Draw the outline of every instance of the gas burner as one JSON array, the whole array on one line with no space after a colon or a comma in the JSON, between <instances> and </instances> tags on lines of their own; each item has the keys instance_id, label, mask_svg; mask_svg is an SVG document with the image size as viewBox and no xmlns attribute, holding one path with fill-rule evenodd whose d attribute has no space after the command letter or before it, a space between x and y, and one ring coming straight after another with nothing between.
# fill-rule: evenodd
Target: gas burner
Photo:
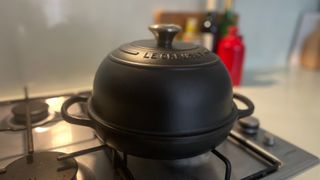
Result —
<instances>
[{"instance_id":1,"label":"gas burner","mask_svg":"<svg viewBox=\"0 0 320 180\"><path fill-rule=\"evenodd\" d=\"M4 117L3 121L0 122L0 132L2 128L3 130L1 131L7 131L5 130L12 131L18 131L23 130L26 128L24 120L17 121L16 116L12 114L7 115L9 116ZM52 124L61 120L61 118L60 113L58 113L53 109L50 107L49 106L46 112L46 117L37 121L37 120L31 118L32 126L33 127L35 127L44 126L48 124ZM11 109L11 111L15 110L13 109L20 106L20 108L22 107L21 104L18 105ZM30 117L36 117L34 116L30 115L32 116ZM24 103L23 106L25 107ZM44 104L48 105L45 103L44 103ZM21 119L23 119L22 116Z\"/></svg>"},{"instance_id":2,"label":"gas burner","mask_svg":"<svg viewBox=\"0 0 320 180\"><path fill-rule=\"evenodd\" d=\"M36 179L55 179L68 180L75 179L78 169L78 164L74 158L69 158L65 160L60 160L62 161L57 160L57 157L62 155L65 153L57 152L41 152L37 153L33 153L31 159L30 159L29 155L23 157L14 161L8 165L5 169L5 171L0 174L0 179L5 180Z\"/></svg>"},{"instance_id":3,"label":"gas burner","mask_svg":"<svg viewBox=\"0 0 320 180\"><path fill-rule=\"evenodd\" d=\"M26 124L26 105L28 105L30 110L31 123L35 123L45 119L47 118L49 114L48 109L49 109L49 105L43 102L39 101L31 101L27 104L28 103L21 103L17 105L12 108L12 112L14 115L14 121L18 124Z\"/></svg>"}]
</instances>

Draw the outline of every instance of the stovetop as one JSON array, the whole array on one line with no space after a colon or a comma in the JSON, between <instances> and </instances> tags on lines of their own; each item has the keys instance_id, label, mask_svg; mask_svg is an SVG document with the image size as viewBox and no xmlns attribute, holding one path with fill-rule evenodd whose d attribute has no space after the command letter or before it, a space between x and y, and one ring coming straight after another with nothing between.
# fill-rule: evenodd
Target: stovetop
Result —
<instances>
[{"instance_id":1,"label":"stovetop","mask_svg":"<svg viewBox=\"0 0 320 180\"><path fill-rule=\"evenodd\" d=\"M241 178L254 179L260 177L267 179L286 179L294 176L318 164L320 160L315 156L269 132L261 128L256 128L254 133L245 130L241 124L237 123L226 141L225 141L214 150L192 158L176 160L160 160L145 159L123 154L108 147L99 140L92 129L80 126L73 125L63 121L59 112L61 105L69 96L63 96L39 98L36 100L49 104L49 115L42 121L37 122L33 124L32 132L34 153L35 153L34 161L39 153L54 152L62 152L61 159L75 159L77 163L70 169L76 169L76 175L75 179L79 180L84 179L111 179L135 179L140 180L151 179L155 180L172 179L182 179L186 180L205 179L225 179L227 170L229 170L231 179L243 179ZM21 100L22 101L0 102L0 169L0 179L14 179L10 165L18 159L22 157L28 157L28 144L26 132L26 126L22 124L16 124L11 109L15 106L25 101ZM83 114L83 105L76 105L70 109L73 114ZM28 174L26 179L42 179ZM226 169L226 161L230 162L231 168ZM17 174L22 173L22 170L17 170ZM86 92L80 95L88 95ZM255 119L253 116L248 119ZM68 172L72 171L67 167Z\"/></svg>"}]
</instances>

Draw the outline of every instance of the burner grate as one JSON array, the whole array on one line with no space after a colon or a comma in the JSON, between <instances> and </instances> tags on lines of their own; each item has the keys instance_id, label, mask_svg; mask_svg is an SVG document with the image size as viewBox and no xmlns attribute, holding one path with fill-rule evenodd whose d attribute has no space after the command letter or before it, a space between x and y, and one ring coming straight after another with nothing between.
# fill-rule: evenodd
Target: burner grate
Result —
<instances>
[{"instance_id":1,"label":"burner grate","mask_svg":"<svg viewBox=\"0 0 320 180\"><path fill-rule=\"evenodd\" d=\"M216 155L219 159L223 161L226 167L225 174L225 180L230 180L231 174L231 164L229 160L224 156L216 150L214 148L211 152Z\"/></svg>"},{"instance_id":2,"label":"burner grate","mask_svg":"<svg viewBox=\"0 0 320 180\"><path fill-rule=\"evenodd\" d=\"M255 135L249 135L241 130L240 124L236 123L234 129L226 140L215 149L228 159L232 166L230 179L255 179L261 177L266 177L262 179L286 179L291 178L296 175L319 164L319 158L262 128L261 127ZM225 179L225 173L226 165L212 152L208 152L195 157L173 161L169 160L165 160L159 163L159 160L146 159L124 154L107 146L102 146L104 147L91 154L75 157L78 167L77 178L82 179L105 179L105 178L117 180L122 179L186 179ZM32 128L44 126L45 131L41 131L34 130L35 151L34 156L41 152L47 152L50 150L67 153L102 145L100 140L99 142L99 137L93 137L93 133L90 129L74 126L62 121L59 111L61 104L67 96L74 95L75 94L61 94L58 96L53 96L34 98L29 98L30 102L34 100L49 103L49 115L45 120L32 124ZM26 154L26 147L16 143L19 142L26 144L26 124L15 124L13 115L11 111L13 106L26 102L22 99L15 101L10 101L0 102L0 140L4 146L0 150L0 180L4 175L7 169L1 169L2 166L8 168L8 164L14 160L19 158ZM55 138L60 137L61 133L73 136L73 139L65 143L53 144ZM275 142L274 146L265 145L266 133L271 134L274 138ZM72 109L74 114L81 112L82 106L77 106ZM55 99L58 98L58 101L51 101L51 98ZM57 160L61 162L68 160L68 157L64 160ZM60 154L59 157L68 155ZM284 163L283 167L279 159ZM58 128L65 127L60 131ZM280 159L271 156L273 155Z\"/></svg>"},{"instance_id":3,"label":"burner grate","mask_svg":"<svg viewBox=\"0 0 320 180\"><path fill-rule=\"evenodd\" d=\"M31 179L54 179L69 180L73 179L76 175L78 170L78 166L76 160L72 158L62 161L58 161L56 157L64 153L58 152L44 152L34 153L34 148L32 131L32 127L31 125L32 121L31 108L33 108L29 106L29 101L27 88L25 88L25 105L18 108L26 108L23 110L19 109L25 116L26 131L27 143L27 154L21 158L16 160L12 162L5 168L0 170L0 178L6 180L6 179L10 180Z\"/></svg>"},{"instance_id":4,"label":"burner grate","mask_svg":"<svg viewBox=\"0 0 320 180\"><path fill-rule=\"evenodd\" d=\"M264 160L270 164L267 168L257 172L253 174L243 178L240 180L252 180L259 179L265 177L270 174L276 171L283 165L282 161L268 152L266 151L262 148L249 140L245 139L243 136L236 132L232 130L229 136L235 140L249 150L255 154L259 156L264 159ZM230 175L229 178L230 180Z\"/></svg>"},{"instance_id":5,"label":"burner grate","mask_svg":"<svg viewBox=\"0 0 320 180\"><path fill-rule=\"evenodd\" d=\"M8 179L12 179L13 175L17 174L15 169L28 169L28 172L41 172L38 174L36 173L30 174L22 172L18 174L27 174L31 177L42 177L46 170L48 177L59 177L55 179L73 179L77 173L78 169L78 164L74 158L83 155L93 152L103 150L111 162L113 168L117 175L119 175L122 179L133 180L135 179L132 173L128 167L128 155L124 153L120 155L118 151L105 144L87 149L82 150L67 154L56 152L46 152L34 153L33 144L32 128L44 125L48 123L52 123L53 121L45 122L39 125L31 125L32 120L30 112L28 94L27 90L25 89L26 126L23 128L15 129L11 128L7 129L0 129L0 131L17 131L26 130L27 136L27 147L28 151L27 155L11 163L4 169L0 169L0 177L11 177ZM269 164L266 168L253 174L243 178L243 180L250 180L264 177L278 170L282 166L282 162L277 158L253 142L245 138L240 134L235 131L231 131L229 137L244 148L247 149L265 161ZM232 170L230 160L214 148L211 152L221 160L225 165L225 179L230 180ZM32 169L40 169L40 171L35 171ZM41 168L45 168L42 171Z\"/></svg>"},{"instance_id":6,"label":"burner grate","mask_svg":"<svg viewBox=\"0 0 320 180\"><path fill-rule=\"evenodd\" d=\"M229 136L234 139L238 143L239 143L245 148L246 148L260 157L270 164L267 168L264 169L246 177L242 178L242 180L252 180L262 178L276 171L283 165L281 161L276 157L266 151L251 141L247 140L238 133L232 130ZM122 179L131 180L135 179L127 166L127 154L123 153L122 158L118 151L104 144L103 145L82 150L67 154L60 155L57 159L60 160L64 160L96 151L103 150L107 153L107 155L111 161L113 168ZM223 161L226 167L225 172L225 180L230 180L231 174L231 164L227 157L226 157L216 150L214 148L211 152L216 155L219 159Z\"/></svg>"},{"instance_id":7,"label":"burner grate","mask_svg":"<svg viewBox=\"0 0 320 180\"><path fill-rule=\"evenodd\" d=\"M40 152L32 154L32 159L30 159L30 156L25 156L12 162L4 169L0 175L0 179L5 180L9 180L32 179L50 179L69 180L74 179L77 173L78 167L76 160L74 158L70 158L66 160L62 161L58 161L56 158L64 153L58 152Z\"/></svg>"}]
</instances>

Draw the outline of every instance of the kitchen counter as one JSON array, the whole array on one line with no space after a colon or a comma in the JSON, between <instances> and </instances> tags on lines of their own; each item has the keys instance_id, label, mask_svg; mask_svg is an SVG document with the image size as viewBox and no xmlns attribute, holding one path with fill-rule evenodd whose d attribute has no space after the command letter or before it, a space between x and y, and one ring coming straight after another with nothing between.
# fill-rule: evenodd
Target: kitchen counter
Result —
<instances>
[{"instance_id":1,"label":"kitchen counter","mask_svg":"<svg viewBox=\"0 0 320 180\"><path fill-rule=\"evenodd\" d=\"M257 71L248 71L244 73L243 81L243 85L234 89L234 91L245 95L254 101L256 107L254 115L259 119L262 127L294 144L319 157L320 157L320 71L311 71L295 68L286 69L263 70ZM298 180L320 179L320 165L303 173L294 178Z\"/></svg>"}]
</instances>

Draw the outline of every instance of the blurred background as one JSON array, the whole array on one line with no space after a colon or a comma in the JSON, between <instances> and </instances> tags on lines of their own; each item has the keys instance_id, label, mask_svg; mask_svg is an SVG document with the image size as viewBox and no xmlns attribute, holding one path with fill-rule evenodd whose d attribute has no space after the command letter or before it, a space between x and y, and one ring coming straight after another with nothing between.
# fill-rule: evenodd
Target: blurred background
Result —
<instances>
[{"instance_id":1,"label":"blurred background","mask_svg":"<svg viewBox=\"0 0 320 180\"><path fill-rule=\"evenodd\" d=\"M83 0L2 0L0 4L0 99L9 99L22 97L21 86L28 85L31 94L37 95L46 94L53 94L58 92L90 88L96 69L105 56L113 49L124 43L139 39L153 38L152 34L148 31L147 26L155 22L178 23L186 30L180 36L181 40L190 41L197 43L202 43L207 47L214 43L214 49L217 53L218 39L222 39L222 34L227 35L228 25L236 25L244 46L244 77L252 70L274 68L292 65L297 66L301 64L300 53L305 40L313 32L317 31L315 36L319 36L319 25L316 31L316 23L319 19L319 0L237 0L233 1L221 0L165 0L161 1L149 0L130 1L100 0L87 1ZM251 78L242 80L242 85L254 85L255 80ZM213 23L213 27L203 28L207 19ZM210 33L214 34L214 40L210 44ZM319 50L319 46L313 48Z\"/></svg>"},{"instance_id":2,"label":"blurred background","mask_svg":"<svg viewBox=\"0 0 320 180\"><path fill-rule=\"evenodd\" d=\"M82 91L91 89L94 76L99 65L109 52L124 43L130 42L135 40L153 38L147 27L154 23L175 23L180 25L183 29L176 40L196 43L206 47L220 56L230 73L236 91L244 94L254 101L256 106L255 116L259 118L263 127L319 156L320 156L320 116L319 112L320 102L320 4L319 0L164 0L160 1L152 0L120 1L107 0L0 0L0 101L24 98L22 87L28 86L30 96L35 97ZM300 179L320 179L319 167Z\"/></svg>"}]
</instances>

